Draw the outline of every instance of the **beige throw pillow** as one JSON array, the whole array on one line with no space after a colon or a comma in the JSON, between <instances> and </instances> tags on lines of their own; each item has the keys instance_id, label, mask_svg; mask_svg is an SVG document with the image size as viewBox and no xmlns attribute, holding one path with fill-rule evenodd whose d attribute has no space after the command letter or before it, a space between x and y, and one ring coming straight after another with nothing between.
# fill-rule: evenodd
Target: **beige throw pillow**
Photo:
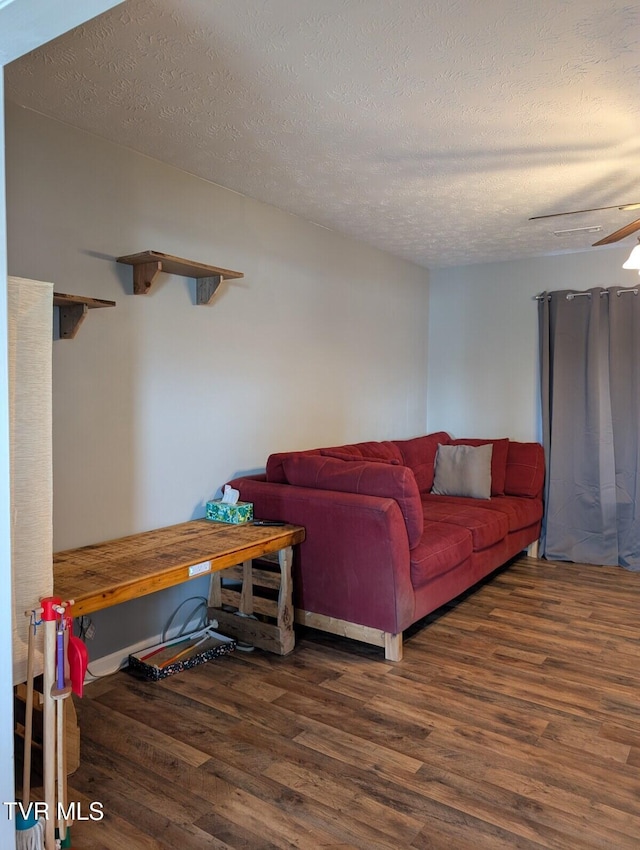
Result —
<instances>
[{"instance_id":1,"label":"beige throw pillow","mask_svg":"<svg viewBox=\"0 0 640 850\"><path fill-rule=\"evenodd\" d=\"M491 462L493 447L491 443L477 447L465 445L439 445L436 454L434 480L431 493L439 495L461 496L479 499L489 499L491 495Z\"/></svg>"}]
</instances>

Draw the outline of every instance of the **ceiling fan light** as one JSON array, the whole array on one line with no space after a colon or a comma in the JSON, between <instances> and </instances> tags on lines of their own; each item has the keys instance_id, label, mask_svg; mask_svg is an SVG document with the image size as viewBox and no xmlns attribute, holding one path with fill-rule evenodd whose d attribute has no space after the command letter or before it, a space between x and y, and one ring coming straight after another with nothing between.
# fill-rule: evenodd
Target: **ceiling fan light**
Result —
<instances>
[{"instance_id":1,"label":"ceiling fan light","mask_svg":"<svg viewBox=\"0 0 640 850\"><path fill-rule=\"evenodd\" d=\"M640 270L640 244L637 244L632 250L628 258L625 262L622 267L626 269L633 269Z\"/></svg>"}]
</instances>

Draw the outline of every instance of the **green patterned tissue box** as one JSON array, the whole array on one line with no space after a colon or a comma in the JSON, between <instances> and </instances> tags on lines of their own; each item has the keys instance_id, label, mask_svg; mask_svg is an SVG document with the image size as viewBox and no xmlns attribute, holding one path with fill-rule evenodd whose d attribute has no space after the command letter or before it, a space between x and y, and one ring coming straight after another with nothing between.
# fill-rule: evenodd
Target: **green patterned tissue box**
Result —
<instances>
[{"instance_id":1,"label":"green patterned tissue box","mask_svg":"<svg viewBox=\"0 0 640 850\"><path fill-rule=\"evenodd\" d=\"M239 524L251 521L253 518L253 503L239 501L235 504L224 503L220 500L214 500L206 502L206 518L213 521L235 524Z\"/></svg>"}]
</instances>

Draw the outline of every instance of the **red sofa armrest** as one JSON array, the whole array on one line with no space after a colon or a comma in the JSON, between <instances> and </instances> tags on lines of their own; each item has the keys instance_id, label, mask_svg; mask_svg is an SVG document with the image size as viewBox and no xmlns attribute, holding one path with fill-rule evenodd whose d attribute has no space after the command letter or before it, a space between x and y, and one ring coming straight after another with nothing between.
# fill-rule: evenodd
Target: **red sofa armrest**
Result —
<instances>
[{"instance_id":1,"label":"red sofa armrest","mask_svg":"<svg viewBox=\"0 0 640 850\"><path fill-rule=\"evenodd\" d=\"M303 526L307 532L294 563L294 599L297 608L396 634L413 622L415 606L410 574L410 553L405 521L395 499L266 482L263 476L236 478L229 484L240 491L242 501L252 501L256 518L282 520Z\"/></svg>"}]
</instances>

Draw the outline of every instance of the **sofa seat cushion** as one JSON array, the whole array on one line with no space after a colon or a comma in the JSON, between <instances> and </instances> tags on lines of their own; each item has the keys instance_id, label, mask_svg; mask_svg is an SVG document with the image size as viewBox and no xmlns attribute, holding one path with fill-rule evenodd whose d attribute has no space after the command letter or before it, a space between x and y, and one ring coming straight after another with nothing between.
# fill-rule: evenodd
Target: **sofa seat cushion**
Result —
<instances>
[{"instance_id":1,"label":"sofa seat cushion","mask_svg":"<svg viewBox=\"0 0 640 850\"><path fill-rule=\"evenodd\" d=\"M424 533L420 542L410 553L410 567L411 581L414 588L421 587L437 577L453 569L471 556L473 549L472 537L469 530L460 526L438 521L424 520Z\"/></svg>"},{"instance_id":2,"label":"sofa seat cushion","mask_svg":"<svg viewBox=\"0 0 640 850\"><path fill-rule=\"evenodd\" d=\"M284 472L289 483L298 486L388 498L396 501L402 513L406 527L409 546L411 549L419 543L423 535L423 510L417 485L412 471L407 466L364 461L360 462L348 462L319 455L298 454L284 459L283 464Z\"/></svg>"},{"instance_id":3,"label":"sofa seat cushion","mask_svg":"<svg viewBox=\"0 0 640 850\"><path fill-rule=\"evenodd\" d=\"M497 496L490 499L480 501L463 497L441 496L430 494L421 494L423 509L427 513L426 503L430 505L432 501L457 505L461 507L477 507L481 505L482 509L494 511L504 514L508 520L508 527L509 533L527 528L542 519L543 506L541 501L527 498L507 496Z\"/></svg>"},{"instance_id":4,"label":"sofa seat cushion","mask_svg":"<svg viewBox=\"0 0 640 850\"><path fill-rule=\"evenodd\" d=\"M451 502L440 502L423 497L423 508L425 522L433 520L440 521L460 526L469 530L472 537L474 551L480 551L494 545L509 534L509 519L506 513L496 510L487 510L472 504L455 504ZM483 506L486 500L482 500Z\"/></svg>"},{"instance_id":5,"label":"sofa seat cushion","mask_svg":"<svg viewBox=\"0 0 640 850\"><path fill-rule=\"evenodd\" d=\"M540 521L543 515L543 504L542 500L535 500L527 498L508 496L496 497L493 501L497 510L504 511L509 517L509 528L510 532L518 531L528 527Z\"/></svg>"}]
</instances>

